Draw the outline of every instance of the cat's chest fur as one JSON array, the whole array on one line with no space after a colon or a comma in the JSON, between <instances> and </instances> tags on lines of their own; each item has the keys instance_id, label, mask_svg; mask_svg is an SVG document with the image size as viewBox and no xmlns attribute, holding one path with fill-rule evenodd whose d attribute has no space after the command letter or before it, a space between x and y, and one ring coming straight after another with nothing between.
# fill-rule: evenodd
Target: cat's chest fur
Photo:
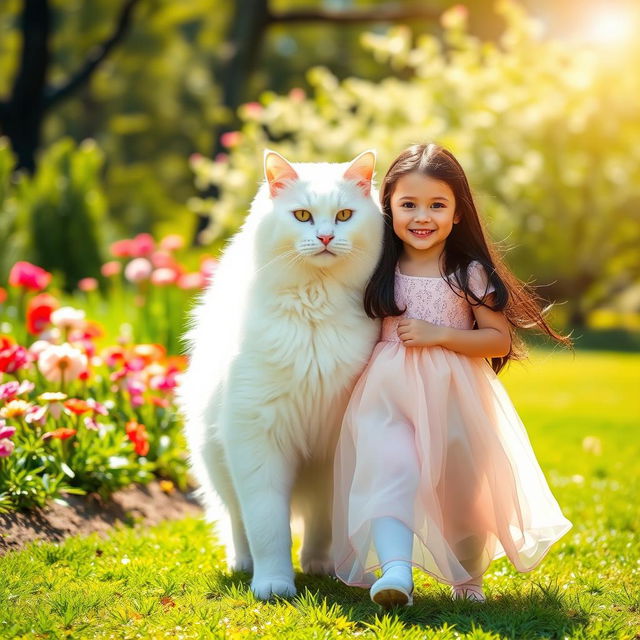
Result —
<instances>
[{"instance_id":1,"label":"cat's chest fur","mask_svg":"<svg viewBox=\"0 0 640 640\"><path fill-rule=\"evenodd\" d=\"M348 289L333 280L318 280L310 282L298 283L280 287L261 297L252 315L260 319L253 323L252 335L261 354L264 366L277 369L286 368L291 386L306 394L324 393L353 377L353 372L369 355L373 340L377 332L377 324L368 319L362 309L360 290Z\"/></svg>"}]
</instances>

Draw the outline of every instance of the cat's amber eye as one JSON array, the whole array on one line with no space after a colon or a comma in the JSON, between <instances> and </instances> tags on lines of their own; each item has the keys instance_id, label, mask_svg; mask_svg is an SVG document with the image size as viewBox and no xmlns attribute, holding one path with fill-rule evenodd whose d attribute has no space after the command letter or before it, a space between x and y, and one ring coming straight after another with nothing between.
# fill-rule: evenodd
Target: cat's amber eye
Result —
<instances>
[{"instance_id":1,"label":"cat's amber eye","mask_svg":"<svg viewBox=\"0 0 640 640\"><path fill-rule=\"evenodd\" d=\"M301 222L306 222L312 219L311 213L307 210L303 210L302 209L298 210L292 211L296 219Z\"/></svg>"},{"instance_id":2,"label":"cat's amber eye","mask_svg":"<svg viewBox=\"0 0 640 640\"><path fill-rule=\"evenodd\" d=\"M345 221L351 218L352 214L353 214L353 210L349 209L343 209L339 211L338 210L336 217L337 221Z\"/></svg>"}]
</instances>

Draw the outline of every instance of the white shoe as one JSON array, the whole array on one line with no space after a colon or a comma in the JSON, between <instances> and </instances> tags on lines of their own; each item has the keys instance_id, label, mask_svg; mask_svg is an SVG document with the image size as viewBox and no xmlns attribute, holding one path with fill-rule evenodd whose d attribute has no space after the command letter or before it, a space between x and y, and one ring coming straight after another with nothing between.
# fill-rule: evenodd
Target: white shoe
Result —
<instances>
[{"instance_id":1,"label":"white shoe","mask_svg":"<svg viewBox=\"0 0 640 640\"><path fill-rule=\"evenodd\" d=\"M413 603L413 586L412 582L408 584L402 573L398 573L390 569L384 573L382 577L376 581L370 590L370 596L371 600L386 610L399 606L411 606Z\"/></svg>"},{"instance_id":2,"label":"white shoe","mask_svg":"<svg viewBox=\"0 0 640 640\"><path fill-rule=\"evenodd\" d=\"M486 600L482 586L467 583L467 584L456 585L451 587L451 595L454 600L461 599L465 599L470 601L485 602Z\"/></svg>"}]
</instances>

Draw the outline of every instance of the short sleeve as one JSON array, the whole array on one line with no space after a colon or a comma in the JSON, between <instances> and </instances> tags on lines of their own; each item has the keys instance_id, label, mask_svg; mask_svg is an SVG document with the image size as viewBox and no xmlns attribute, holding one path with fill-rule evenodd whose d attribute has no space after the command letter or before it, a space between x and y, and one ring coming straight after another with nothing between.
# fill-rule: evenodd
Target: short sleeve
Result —
<instances>
[{"instance_id":1,"label":"short sleeve","mask_svg":"<svg viewBox=\"0 0 640 640\"><path fill-rule=\"evenodd\" d=\"M473 261L469 264L468 271L468 281L470 290L478 299L483 300L486 296L495 291L495 289L489 281L485 268L477 261Z\"/></svg>"}]
</instances>

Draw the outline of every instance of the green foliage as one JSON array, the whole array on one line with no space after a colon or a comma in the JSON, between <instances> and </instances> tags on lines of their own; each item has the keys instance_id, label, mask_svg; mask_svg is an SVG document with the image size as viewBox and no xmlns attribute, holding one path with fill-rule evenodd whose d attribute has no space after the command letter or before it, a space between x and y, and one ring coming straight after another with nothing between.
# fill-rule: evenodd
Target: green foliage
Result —
<instances>
[{"instance_id":1,"label":"green foliage","mask_svg":"<svg viewBox=\"0 0 640 640\"><path fill-rule=\"evenodd\" d=\"M296 574L299 595L292 600L256 601L249 591L249 575L226 572L222 550L202 519L168 522L147 530L121 528L105 540L97 537L73 538L62 544L34 544L24 551L0 557L0 602L6 603L0 616L0 633L7 637L32 637L155 638L168 637L233 639L252 638L304 640L345 638L429 640L536 640L547 638L574 640L633 640L640 624L640 601L637 588L640 522L636 505L640 482L637 461L640 451L634 435L637 428L638 402L634 375L640 362L638 355L567 353L536 352L529 366L512 365L504 381L530 433L532 443L556 498L574 526L554 547L538 568L527 574L518 573L505 558L492 564L486 577L487 604L450 601L445 586L416 571L415 606L384 615L370 601L366 591L348 587L333 579Z\"/></svg>"},{"instance_id":2,"label":"green foliage","mask_svg":"<svg viewBox=\"0 0 640 640\"><path fill-rule=\"evenodd\" d=\"M83 277L99 277L102 262L101 251L105 239L106 203L102 190L100 173L103 165L102 154L93 141L86 140L77 148L71 139L62 139L43 152L38 171L33 178L24 179L21 183L20 198L29 212L29 228L33 243L32 250L34 261L49 271L62 274L69 290Z\"/></svg>"},{"instance_id":3,"label":"green foliage","mask_svg":"<svg viewBox=\"0 0 640 640\"><path fill-rule=\"evenodd\" d=\"M63 410L59 417L48 416L42 424L15 417L8 422L18 429L12 439L16 447L8 457L0 459L0 513L13 510L25 510L38 506L43 508L50 499L62 499L65 493L98 493L106 498L115 491L136 483L147 484L156 477L170 479L183 489L187 486L185 444L175 407L157 407L150 403L134 409L124 391L109 394L113 399L105 400L107 393L98 379L97 384L86 387L76 383L72 387L77 393L103 399L111 408L107 417L94 421L94 427L88 426L84 418ZM125 425L131 421L148 425L148 429L142 428L148 443L148 451L137 451L133 442L128 438ZM56 435L47 437L46 433L55 433L61 429L76 430L70 438L62 439ZM33 410L38 407L37 391L23 396ZM0 400L0 405L8 406Z\"/></svg>"},{"instance_id":4,"label":"green foliage","mask_svg":"<svg viewBox=\"0 0 640 640\"><path fill-rule=\"evenodd\" d=\"M382 176L392 159L409 143L434 140L453 150L465 168L487 218L493 237L513 247L506 257L518 275L528 281L534 273L538 282L550 283L543 295L556 300L570 300L565 313L573 323L584 324L585 316L640 280L640 166L639 155L640 121L636 116L640 77L634 70L640 60L638 41L623 48L600 49L540 38L538 26L509 1L497 5L507 25L498 43L482 42L468 34L464 9L453 8L443 16L444 39L426 35L414 41L408 28L398 27L384 35L366 34L362 43L380 63L388 65L388 76L379 83L353 77L340 81L326 68L313 68L307 76L314 92L306 99L300 92L284 97L267 92L261 97L262 109L242 107L243 127L231 144L228 155L213 162L198 158L194 162L198 187L213 183L222 189L222 198L214 204L193 200L193 209L212 211L210 238L218 242L236 230L262 176L262 151L271 146L293 161L347 161L366 148L376 147L379 155L378 177Z\"/></svg>"},{"instance_id":5,"label":"green foliage","mask_svg":"<svg viewBox=\"0 0 640 640\"><path fill-rule=\"evenodd\" d=\"M16 261L25 259L28 254L29 237L26 216L27 212L17 195L17 185L24 178L13 174L15 159L7 138L0 137L0 277L3 282L7 279L10 268Z\"/></svg>"},{"instance_id":6,"label":"green foliage","mask_svg":"<svg viewBox=\"0 0 640 640\"><path fill-rule=\"evenodd\" d=\"M102 187L103 155L92 140L86 140L78 146L69 138L62 139L50 147L42 154L38 170L34 176L12 173L14 158L6 138L0 138L0 280L5 281L12 264L18 260L29 260L58 275L69 291L84 277L100 277L103 247L109 235L106 200Z\"/></svg>"}]
</instances>

